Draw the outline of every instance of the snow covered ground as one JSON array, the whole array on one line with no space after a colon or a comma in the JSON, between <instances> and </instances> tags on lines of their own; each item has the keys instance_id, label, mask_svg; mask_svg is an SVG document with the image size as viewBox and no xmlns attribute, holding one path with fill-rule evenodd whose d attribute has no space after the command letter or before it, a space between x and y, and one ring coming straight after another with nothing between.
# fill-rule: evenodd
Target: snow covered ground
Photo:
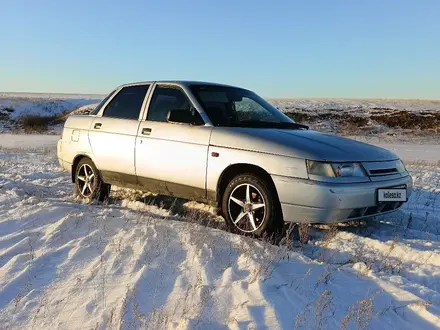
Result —
<instances>
[{"instance_id":1,"label":"snow covered ground","mask_svg":"<svg viewBox=\"0 0 440 330\"><path fill-rule=\"evenodd\" d=\"M408 148L417 148L405 156L417 189L402 210L360 226L311 227L307 244L301 245L289 239L276 246L263 241L231 234L222 229L222 224L205 206L195 203L187 203L187 213L183 213L153 200L148 205L142 202L145 196L135 192L117 189L112 192L113 199L109 205L86 205L72 197L72 185L67 174L58 167L54 146L55 136L27 136L0 134L0 323L2 329L136 329L140 328L165 329L264 329L351 329L360 328L383 329L432 329L440 327L440 166L434 162L440 160L440 152L430 159L430 164L421 162L428 147L397 145L396 152L403 152Z\"/></svg>"},{"instance_id":2,"label":"snow covered ground","mask_svg":"<svg viewBox=\"0 0 440 330\"><path fill-rule=\"evenodd\" d=\"M428 141L433 138L437 138L440 133L440 101L416 100L397 100L327 99L297 99L293 100L270 100L274 105L297 121L308 125L315 129L347 136L351 135L371 137L379 137L383 139L411 137L417 136L418 140Z\"/></svg>"},{"instance_id":3,"label":"snow covered ground","mask_svg":"<svg viewBox=\"0 0 440 330\"><path fill-rule=\"evenodd\" d=\"M8 116L12 119L16 119L21 116L26 115L32 115L51 116L60 114L66 111L70 111L82 106L99 103L103 96L99 95L48 94L13 93L0 93L0 114L2 113L2 109L12 109ZM8 113L8 111L3 110L3 113Z\"/></svg>"},{"instance_id":4,"label":"snow covered ground","mask_svg":"<svg viewBox=\"0 0 440 330\"><path fill-rule=\"evenodd\" d=\"M272 100L273 104L283 109L294 109L292 108L302 109L315 112L325 112L331 109L338 110L342 110L346 112L368 112L381 109L406 110L410 110L414 112L421 112L429 110L440 111L440 100L425 100L381 99L347 99L341 98L339 99L276 99Z\"/></svg>"},{"instance_id":5,"label":"snow covered ground","mask_svg":"<svg viewBox=\"0 0 440 330\"><path fill-rule=\"evenodd\" d=\"M0 150L4 149L10 153L15 150L19 152L26 150L32 151L41 152L45 150L52 151L56 150L56 145L61 136L53 135L29 134L0 134Z\"/></svg>"},{"instance_id":6,"label":"snow covered ground","mask_svg":"<svg viewBox=\"0 0 440 330\"><path fill-rule=\"evenodd\" d=\"M418 100L391 100L316 99L271 99L270 102L297 121L308 125L317 130L345 135L359 135L384 139L390 139L396 136L400 139L407 136L416 136L425 142L440 134L440 101ZM49 94L15 93L0 93L0 133L20 129L20 118L27 115L34 115L50 117L71 112L84 113L94 108L104 95ZM48 127L49 131L60 131L58 122L56 126Z\"/></svg>"},{"instance_id":7,"label":"snow covered ground","mask_svg":"<svg viewBox=\"0 0 440 330\"><path fill-rule=\"evenodd\" d=\"M0 133L15 131L19 131L23 129L23 118L31 116L37 116L46 118L47 122L47 127L40 128L40 131L48 130L48 132L55 133L59 132L61 128L59 121L66 117L66 113L75 112L81 113L92 110L102 99L104 95L87 95L65 94L49 94L27 93L0 93Z\"/></svg>"}]
</instances>

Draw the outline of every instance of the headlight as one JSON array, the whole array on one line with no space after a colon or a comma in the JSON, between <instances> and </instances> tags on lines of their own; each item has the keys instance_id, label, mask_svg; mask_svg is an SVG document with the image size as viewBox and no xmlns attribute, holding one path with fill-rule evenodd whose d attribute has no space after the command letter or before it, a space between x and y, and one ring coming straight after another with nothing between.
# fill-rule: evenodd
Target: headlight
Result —
<instances>
[{"instance_id":1,"label":"headlight","mask_svg":"<svg viewBox=\"0 0 440 330\"><path fill-rule=\"evenodd\" d=\"M399 159L396 164L396 167L399 173L406 172L407 172L406 168L403 162Z\"/></svg>"},{"instance_id":2,"label":"headlight","mask_svg":"<svg viewBox=\"0 0 440 330\"><path fill-rule=\"evenodd\" d=\"M329 177L365 177L366 173L360 163L328 163L308 160L306 161L308 173L312 175L322 176Z\"/></svg>"}]
</instances>

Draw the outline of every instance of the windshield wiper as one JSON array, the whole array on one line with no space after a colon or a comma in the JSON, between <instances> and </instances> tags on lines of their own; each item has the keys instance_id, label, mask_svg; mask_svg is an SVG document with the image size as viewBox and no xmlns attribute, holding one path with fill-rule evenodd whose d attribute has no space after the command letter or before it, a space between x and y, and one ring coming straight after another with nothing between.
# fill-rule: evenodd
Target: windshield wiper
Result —
<instances>
[{"instance_id":1,"label":"windshield wiper","mask_svg":"<svg viewBox=\"0 0 440 330\"><path fill-rule=\"evenodd\" d=\"M289 128L300 129L304 129L308 130L309 128L309 126L297 123L291 122L293 123L287 122L281 122L277 123L273 123L275 124L280 128Z\"/></svg>"}]
</instances>

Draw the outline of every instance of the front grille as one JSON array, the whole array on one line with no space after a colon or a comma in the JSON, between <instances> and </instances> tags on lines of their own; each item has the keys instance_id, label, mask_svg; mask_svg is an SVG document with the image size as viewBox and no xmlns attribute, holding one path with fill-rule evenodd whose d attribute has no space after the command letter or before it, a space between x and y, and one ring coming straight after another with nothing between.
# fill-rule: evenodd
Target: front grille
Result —
<instances>
[{"instance_id":1,"label":"front grille","mask_svg":"<svg viewBox=\"0 0 440 330\"><path fill-rule=\"evenodd\" d=\"M371 169L369 172L371 176L387 175L392 174L398 173L398 172L397 168L387 168L385 169Z\"/></svg>"},{"instance_id":2,"label":"front grille","mask_svg":"<svg viewBox=\"0 0 440 330\"><path fill-rule=\"evenodd\" d=\"M380 203L379 205L370 207L360 208L353 209L349 216L348 215L348 219L361 218L361 217L379 215L383 213L395 210L404 204L402 203L404 202L387 202L385 203Z\"/></svg>"},{"instance_id":3,"label":"front grille","mask_svg":"<svg viewBox=\"0 0 440 330\"><path fill-rule=\"evenodd\" d=\"M362 164L367 173L370 178L374 181L388 180L388 178L395 177L399 177L400 174L399 169L399 162L395 160L393 161L367 162L363 162Z\"/></svg>"},{"instance_id":4,"label":"front grille","mask_svg":"<svg viewBox=\"0 0 440 330\"><path fill-rule=\"evenodd\" d=\"M383 188L394 189L404 189L408 188L406 186L406 184L402 184L400 185L396 185L385 187Z\"/></svg>"}]
</instances>

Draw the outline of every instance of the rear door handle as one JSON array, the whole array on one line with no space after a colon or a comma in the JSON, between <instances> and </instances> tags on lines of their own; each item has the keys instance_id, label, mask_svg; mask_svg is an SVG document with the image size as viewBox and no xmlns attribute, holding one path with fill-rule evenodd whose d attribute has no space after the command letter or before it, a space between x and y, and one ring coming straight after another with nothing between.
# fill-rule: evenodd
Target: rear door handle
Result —
<instances>
[{"instance_id":1,"label":"rear door handle","mask_svg":"<svg viewBox=\"0 0 440 330\"><path fill-rule=\"evenodd\" d=\"M96 123L94 126L95 129L100 129L102 125L102 123Z\"/></svg>"},{"instance_id":2,"label":"rear door handle","mask_svg":"<svg viewBox=\"0 0 440 330\"><path fill-rule=\"evenodd\" d=\"M150 135L152 130L151 128L143 128L142 130L142 134L145 135Z\"/></svg>"}]
</instances>

